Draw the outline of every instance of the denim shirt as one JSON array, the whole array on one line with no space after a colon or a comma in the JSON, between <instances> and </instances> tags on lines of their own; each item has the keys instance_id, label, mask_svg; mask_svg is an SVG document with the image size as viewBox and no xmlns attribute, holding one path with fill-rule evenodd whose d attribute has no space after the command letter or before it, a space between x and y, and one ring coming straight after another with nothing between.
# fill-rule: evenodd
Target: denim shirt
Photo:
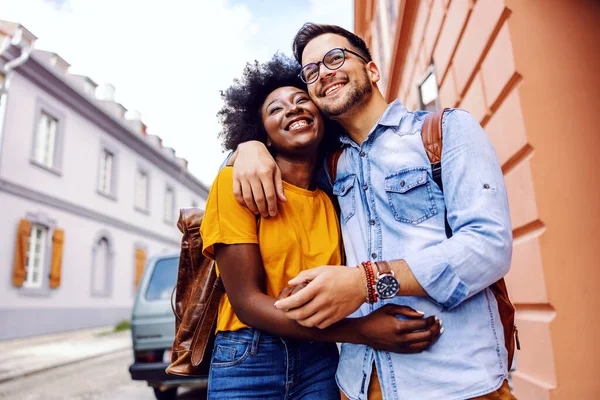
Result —
<instances>
[{"instance_id":1,"label":"denim shirt","mask_svg":"<svg viewBox=\"0 0 600 400\"><path fill-rule=\"evenodd\" d=\"M410 112L396 100L388 108L360 146L348 137L342 137L344 150L339 160L335 183L321 174L319 181L337 196L341 210L340 218L348 266L367 261L404 259L429 297L397 297L370 305L365 303L351 317L364 316L388 303L406 305L442 320L445 331L435 344L420 354L397 354L374 350L364 345L342 344L337 376L338 384L350 399L365 399L373 364L376 364L384 399L468 399L496 390L507 377L507 359L503 331L495 298L488 286L508 273L512 251L512 235L507 197L501 169L494 149L480 125L464 110L452 109L445 112L442 125L443 133L442 174L444 194L433 181L430 163L421 140L421 129L427 112ZM448 240L445 233L445 210L454 235Z\"/></svg>"}]
</instances>

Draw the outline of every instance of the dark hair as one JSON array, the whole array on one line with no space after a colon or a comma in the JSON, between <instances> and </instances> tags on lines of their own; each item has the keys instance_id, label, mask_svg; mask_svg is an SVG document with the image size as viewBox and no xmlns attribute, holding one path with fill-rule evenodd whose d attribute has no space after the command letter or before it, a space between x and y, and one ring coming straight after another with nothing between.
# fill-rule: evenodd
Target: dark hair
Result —
<instances>
[{"instance_id":1,"label":"dark hair","mask_svg":"<svg viewBox=\"0 0 600 400\"><path fill-rule=\"evenodd\" d=\"M277 52L270 61L263 63L255 62L246 64L241 79L235 79L233 85L221 93L225 104L217 114L218 119L222 126L222 130L219 134L225 148L229 150L235 150L239 144L252 140L256 140L266 144L268 137L262 121L261 108L268 95L275 90L281 87L291 86L306 91L306 86L298 76L300 67L292 58ZM325 134L319 150L320 157L327 154L338 146L340 136L342 129L338 123L325 119Z\"/></svg>"},{"instance_id":2,"label":"dark hair","mask_svg":"<svg viewBox=\"0 0 600 400\"><path fill-rule=\"evenodd\" d=\"M364 40L355 34L339 26L333 25L328 25L311 23L310 22L304 24L297 33L293 41L293 52L296 59L301 65L302 61L302 55L305 48L309 42L315 38L324 34L330 33L339 35L347 39L349 43L362 53L366 57L368 61L372 61L372 57L369 49Z\"/></svg>"}]
</instances>

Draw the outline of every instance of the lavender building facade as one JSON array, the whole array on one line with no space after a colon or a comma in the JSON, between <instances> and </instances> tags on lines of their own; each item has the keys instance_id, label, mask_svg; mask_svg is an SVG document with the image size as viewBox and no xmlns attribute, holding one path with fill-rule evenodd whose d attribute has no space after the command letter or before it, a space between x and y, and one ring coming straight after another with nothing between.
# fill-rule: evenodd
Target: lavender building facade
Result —
<instances>
[{"instance_id":1,"label":"lavender building facade","mask_svg":"<svg viewBox=\"0 0 600 400\"><path fill-rule=\"evenodd\" d=\"M0 340L112 324L129 317L136 288L145 263L150 257L179 249L180 231L175 227L179 207L203 206L209 189L187 171L187 161L176 156L173 149L163 147L159 138L148 134L139 114L126 113L126 108L114 101L114 87L107 87L102 101L95 97L96 84L86 76L68 74L69 64L55 53L33 50L35 36L21 25L0 20L0 85L1 89L0 123Z\"/></svg>"}]
</instances>

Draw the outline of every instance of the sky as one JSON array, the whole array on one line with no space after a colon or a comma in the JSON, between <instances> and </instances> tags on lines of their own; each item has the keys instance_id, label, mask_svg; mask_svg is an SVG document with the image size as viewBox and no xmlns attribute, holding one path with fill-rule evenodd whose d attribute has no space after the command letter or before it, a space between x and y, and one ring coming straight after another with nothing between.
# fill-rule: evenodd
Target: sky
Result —
<instances>
[{"instance_id":1,"label":"sky","mask_svg":"<svg viewBox=\"0 0 600 400\"><path fill-rule=\"evenodd\" d=\"M115 99L128 109L141 112L143 121L148 127L148 132L162 137L164 145L175 149L177 155L188 159L190 172L207 185L211 184L225 156L218 137L220 129L215 113L222 107L220 91L230 86L234 78L239 77L246 62L257 60L266 61L278 50L291 56L291 42L296 31L307 21L334 24L353 30L353 0L168 0L9 0L0 0L0 19L20 23L38 37L35 48L55 52L71 64L70 73L86 75L100 85L111 82L116 88Z\"/></svg>"}]
</instances>

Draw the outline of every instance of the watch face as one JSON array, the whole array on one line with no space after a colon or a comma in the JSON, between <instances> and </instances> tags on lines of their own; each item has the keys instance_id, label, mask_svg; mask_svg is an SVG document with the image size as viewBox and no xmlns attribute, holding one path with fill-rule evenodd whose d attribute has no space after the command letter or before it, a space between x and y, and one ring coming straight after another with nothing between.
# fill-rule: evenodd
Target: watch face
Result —
<instances>
[{"instance_id":1,"label":"watch face","mask_svg":"<svg viewBox=\"0 0 600 400\"><path fill-rule=\"evenodd\" d=\"M394 297L398 293L399 289L399 284L397 280L394 276L390 275L382 275L378 280L376 286L376 290L379 297L383 299L388 299Z\"/></svg>"}]
</instances>

